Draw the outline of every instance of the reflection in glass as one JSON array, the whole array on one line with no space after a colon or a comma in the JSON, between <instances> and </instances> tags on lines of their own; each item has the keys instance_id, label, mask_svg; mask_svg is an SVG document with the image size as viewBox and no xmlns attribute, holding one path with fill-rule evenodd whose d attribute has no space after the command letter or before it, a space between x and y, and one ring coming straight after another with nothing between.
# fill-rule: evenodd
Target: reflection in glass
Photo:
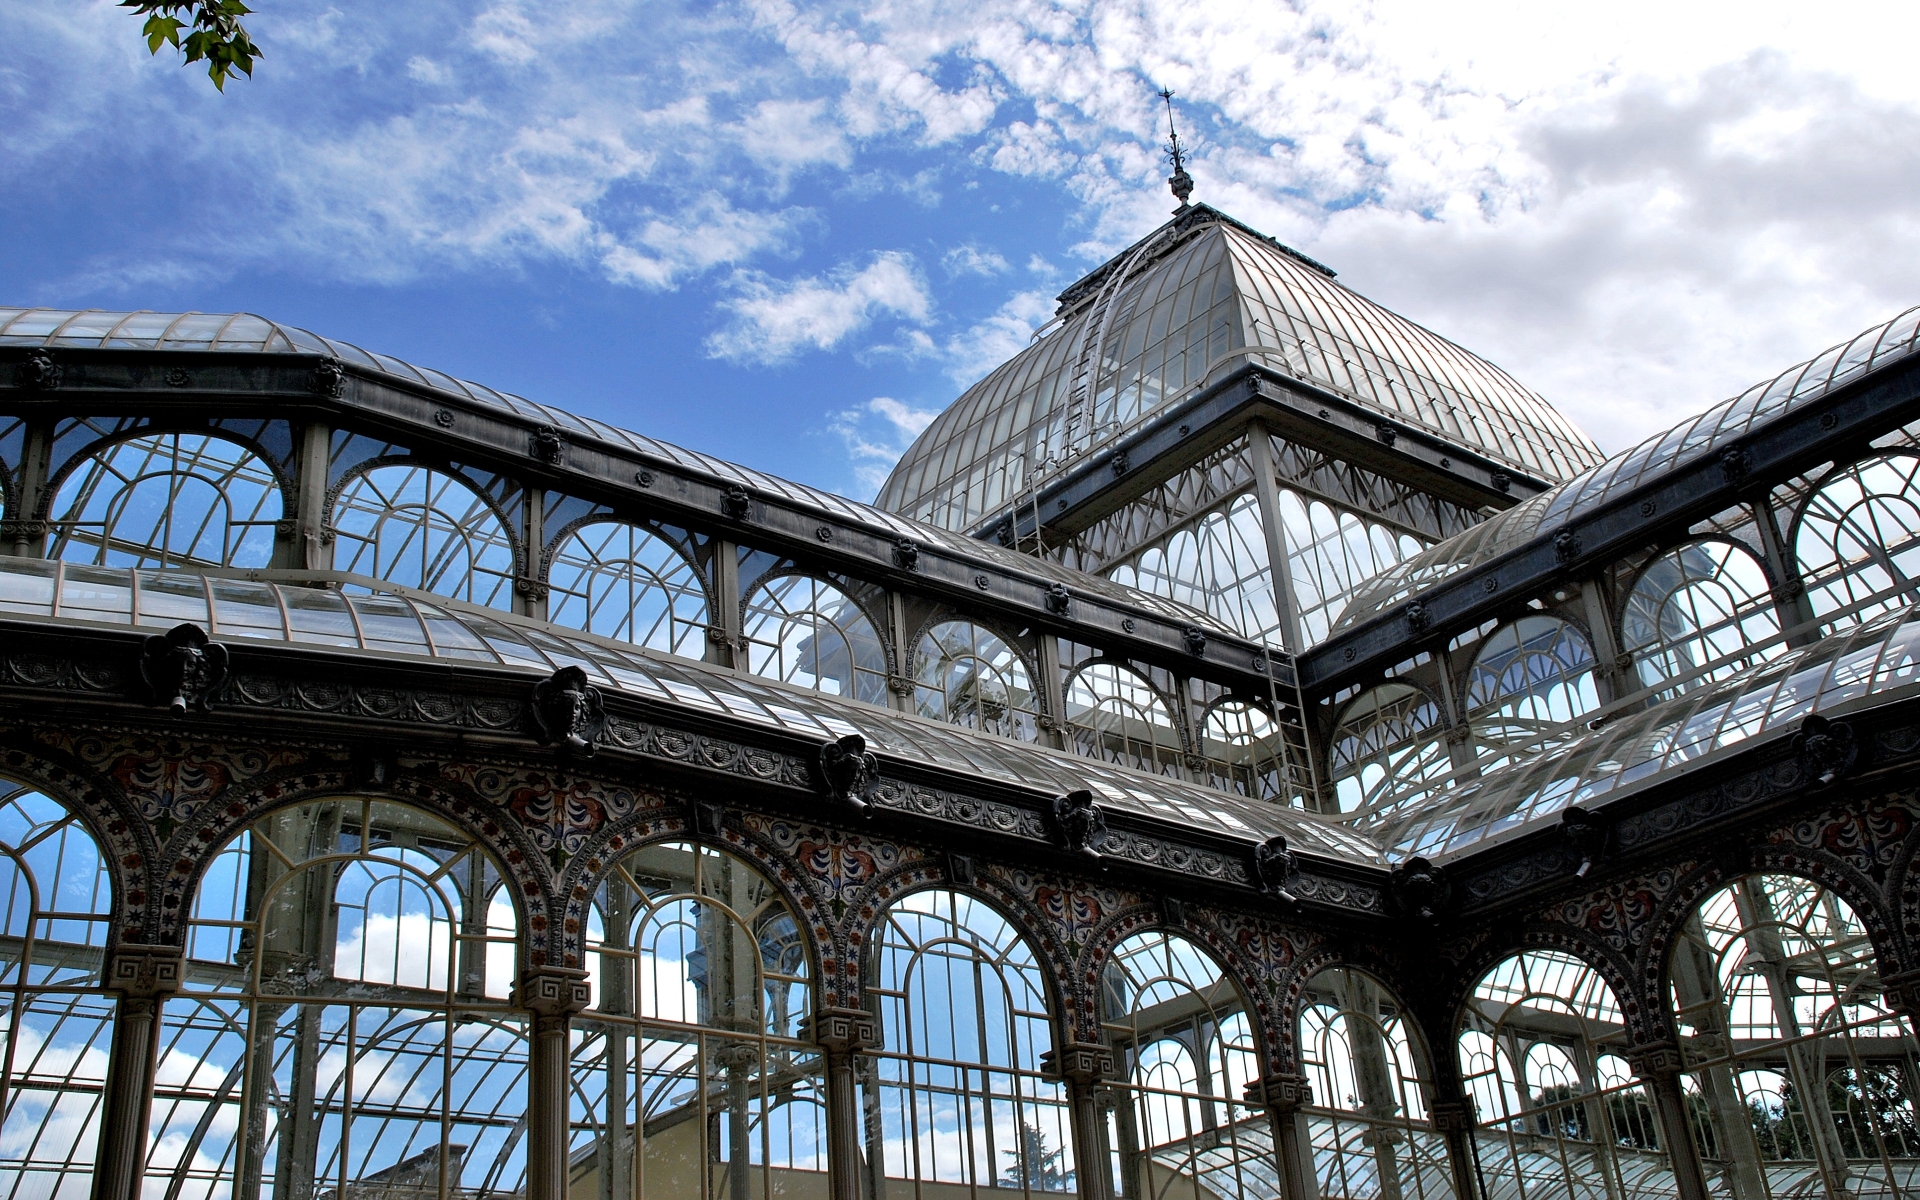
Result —
<instances>
[{"instance_id":1,"label":"reflection in glass","mask_svg":"<svg viewBox=\"0 0 1920 1200\"><path fill-rule=\"evenodd\" d=\"M1427 549L1422 540L1282 488L1279 499L1296 607L1305 646L1322 641L1357 589L1388 568Z\"/></svg>"},{"instance_id":2,"label":"reflection in glass","mask_svg":"<svg viewBox=\"0 0 1920 1200\"><path fill-rule=\"evenodd\" d=\"M571 1195L587 1197L684 1197L691 1200L825 1194L825 1114L818 1052L801 1040L809 1003L807 958L797 918L761 873L739 859L710 848L679 842L646 846L621 860L597 894L588 919L588 957L595 1007L574 1022L570 1128Z\"/></svg>"},{"instance_id":3,"label":"reflection in glass","mask_svg":"<svg viewBox=\"0 0 1920 1200\"><path fill-rule=\"evenodd\" d=\"M749 671L824 692L882 706L886 704L887 653L873 623L860 606L832 583L807 575L782 575L762 583L744 602L742 631L747 644Z\"/></svg>"},{"instance_id":4,"label":"reflection in glass","mask_svg":"<svg viewBox=\"0 0 1920 1200\"><path fill-rule=\"evenodd\" d=\"M1064 696L1071 748L1077 753L1156 774L1178 774L1182 742L1167 703L1143 676L1125 665L1099 661L1081 668L1070 679Z\"/></svg>"},{"instance_id":5,"label":"reflection in glass","mask_svg":"<svg viewBox=\"0 0 1920 1200\"><path fill-rule=\"evenodd\" d=\"M1103 1154L1116 1168L1116 1193L1127 1200L1196 1196L1255 1197L1276 1195L1278 1182L1271 1126L1264 1113L1244 1104L1245 1089L1259 1076L1257 1047L1244 999L1211 958L1184 937L1152 931L1128 938L1115 948L1105 971L1101 993L1103 1027L1128 1099L1115 1105L1103 1123Z\"/></svg>"},{"instance_id":6,"label":"reflection in glass","mask_svg":"<svg viewBox=\"0 0 1920 1200\"><path fill-rule=\"evenodd\" d=\"M1780 632L1764 570L1752 555L1728 541L1706 541L1687 545L1661 556L1643 570L1627 600L1623 623L1623 646L1633 656L1642 684L1650 688L1671 685L1672 693L1725 677L1782 652L1783 646L1743 654L1745 648ZM1704 671L1706 664L1724 659L1720 666Z\"/></svg>"},{"instance_id":7,"label":"reflection in glass","mask_svg":"<svg viewBox=\"0 0 1920 1200\"><path fill-rule=\"evenodd\" d=\"M0 871L5 900L0 986L7 1006L0 1032L0 1191L9 1196L83 1200L90 1192L115 1006L112 997L100 991L111 910L110 879L98 847L79 820L46 795L8 781L0 781Z\"/></svg>"},{"instance_id":8,"label":"reflection in glass","mask_svg":"<svg viewBox=\"0 0 1920 1200\"><path fill-rule=\"evenodd\" d=\"M1598 708L1599 701L1593 675L1595 660L1585 637L1575 627L1555 617L1525 616L1496 630L1481 646L1469 676L1466 698L1467 720L1484 753L1498 755L1538 753L1553 743L1542 734ZM1572 735L1565 730L1556 738Z\"/></svg>"},{"instance_id":9,"label":"reflection in glass","mask_svg":"<svg viewBox=\"0 0 1920 1200\"><path fill-rule=\"evenodd\" d=\"M306 804L263 817L219 852L198 885L189 927L185 987L165 1004L146 1170L148 1194L206 1200L245 1195L287 1200L322 1196L418 1200L444 1194L502 1194L524 1186L525 1017L506 1007L515 963L515 911L496 867L474 840L435 817L395 803L349 799Z\"/></svg>"},{"instance_id":10,"label":"reflection in glass","mask_svg":"<svg viewBox=\"0 0 1920 1200\"><path fill-rule=\"evenodd\" d=\"M1702 902L1684 926L1669 967L1673 1002L1692 1071L1688 1078L1696 1141L1717 1190L1738 1200L1819 1194L1838 1200L1851 1196L1898 1195L1912 1188L1920 1174L1920 1131L1914 1105L1915 1047L1907 1021L1889 1008L1878 987L1878 969L1866 928L1851 907L1833 892L1811 881L1782 874L1741 877Z\"/></svg>"},{"instance_id":11,"label":"reflection in glass","mask_svg":"<svg viewBox=\"0 0 1920 1200\"><path fill-rule=\"evenodd\" d=\"M1504 960L1482 978L1469 1000L1459 1044L1462 1078L1479 1114L1477 1155L1489 1192L1496 1196L1576 1200L1673 1195L1675 1183L1652 1103L1624 1060L1627 1038L1619 1001L1597 972L1573 957L1556 951L1527 951Z\"/></svg>"},{"instance_id":12,"label":"reflection in glass","mask_svg":"<svg viewBox=\"0 0 1920 1200\"><path fill-rule=\"evenodd\" d=\"M708 621L706 595L699 573L680 550L665 539L634 525L610 521L590 524L571 533L555 551L548 571L549 592L548 614L553 623L687 657L704 657Z\"/></svg>"},{"instance_id":13,"label":"reflection in glass","mask_svg":"<svg viewBox=\"0 0 1920 1200\"><path fill-rule=\"evenodd\" d=\"M1346 708L1331 740L1330 769L1340 812L1379 812L1428 794L1425 785L1443 777L1451 771L1439 709L1423 691L1406 684L1388 682L1356 697Z\"/></svg>"},{"instance_id":14,"label":"reflection in glass","mask_svg":"<svg viewBox=\"0 0 1920 1200\"><path fill-rule=\"evenodd\" d=\"M1863 460L1829 474L1801 510L1793 545L1816 617L1833 616L1830 627L1854 623L1920 600L1915 583L1920 571L1920 456L1901 454Z\"/></svg>"},{"instance_id":15,"label":"reflection in glass","mask_svg":"<svg viewBox=\"0 0 1920 1200\"><path fill-rule=\"evenodd\" d=\"M283 515L279 482L268 465L239 443L203 434L174 433L140 436L110 445L81 463L63 480L50 508L53 528L48 557L99 565L151 567L267 567L272 559L276 524Z\"/></svg>"},{"instance_id":16,"label":"reflection in glass","mask_svg":"<svg viewBox=\"0 0 1920 1200\"><path fill-rule=\"evenodd\" d=\"M1076 1189L1077 1167L1064 1086L1041 1075L1040 1057L1053 1046L1044 981L1030 946L998 912L971 897L950 891L926 891L899 900L883 917L873 945L875 998L884 1048L863 1067L866 1160L879 1177L869 1181L869 1196L912 1194L914 1188L895 1190L889 1180L1005 1189L1014 1193L1070 1193Z\"/></svg>"},{"instance_id":17,"label":"reflection in glass","mask_svg":"<svg viewBox=\"0 0 1920 1200\"><path fill-rule=\"evenodd\" d=\"M1128 561L1107 572L1115 582L1168 598L1213 615L1249 637L1279 643L1281 638L1266 544L1256 497L1247 493Z\"/></svg>"},{"instance_id":18,"label":"reflection in glass","mask_svg":"<svg viewBox=\"0 0 1920 1200\"><path fill-rule=\"evenodd\" d=\"M334 568L495 608L511 609L515 558L512 540L494 510L462 479L421 465L386 465L353 477L340 491L330 522L335 535Z\"/></svg>"},{"instance_id":19,"label":"reflection in glass","mask_svg":"<svg viewBox=\"0 0 1920 1200\"><path fill-rule=\"evenodd\" d=\"M1201 726L1201 743L1212 786L1254 798L1293 801L1298 790L1287 778L1283 731L1264 708L1244 700L1222 700L1209 707Z\"/></svg>"},{"instance_id":20,"label":"reflection in glass","mask_svg":"<svg viewBox=\"0 0 1920 1200\"><path fill-rule=\"evenodd\" d=\"M954 620L935 623L922 636L914 664L915 698L920 715L1024 741L1039 741L1039 707L1026 664L1013 648L990 630L971 622Z\"/></svg>"},{"instance_id":21,"label":"reflection in glass","mask_svg":"<svg viewBox=\"0 0 1920 1200\"><path fill-rule=\"evenodd\" d=\"M1373 978L1348 968L1329 968L1308 981L1301 1001L1299 1032L1301 1067L1311 1086L1312 1106L1305 1110L1313 1143L1321 1195L1388 1200L1451 1197L1453 1188L1444 1142L1429 1123L1424 1051L1392 995Z\"/></svg>"}]
</instances>

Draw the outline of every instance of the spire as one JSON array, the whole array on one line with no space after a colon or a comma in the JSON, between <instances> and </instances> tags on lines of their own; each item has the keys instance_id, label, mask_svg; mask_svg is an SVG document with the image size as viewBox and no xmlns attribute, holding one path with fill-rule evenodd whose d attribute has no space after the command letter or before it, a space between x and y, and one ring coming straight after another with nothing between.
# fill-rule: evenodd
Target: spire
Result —
<instances>
[{"instance_id":1,"label":"spire","mask_svg":"<svg viewBox=\"0 0 1920 1200\"><path fill-rule=\"evenodd\" d=\"M1166 104L1169 126L1168 157L1175 171L1167 181L1181 208L1187 207L1194 186L1192 178L1184 169L1184 156L1178 138L1171 101L1175 93L1164 88L1158 93Z\"/></svg>"}]
</instances>

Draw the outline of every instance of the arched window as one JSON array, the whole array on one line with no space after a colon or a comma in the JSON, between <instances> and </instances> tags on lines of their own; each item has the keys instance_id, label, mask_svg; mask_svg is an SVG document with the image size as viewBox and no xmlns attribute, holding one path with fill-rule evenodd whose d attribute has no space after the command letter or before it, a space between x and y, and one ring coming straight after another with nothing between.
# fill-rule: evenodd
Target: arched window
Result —
<instances>
[{"instance_id":1,"label":"arched window","mask_svg":"<svg viewBox=\"0 0 1920 1200\"><path fill-rule=\"evenodd\" d=\"M644 847L621 860L597 894L588 917L587 946L594 1007L575 1021L570 1138L574 1196L663 1195L698 1200L826 1193L826 1135L819 1053L801 1039L809 1005L807 956L796 916L760 871L721 851L680 841Z\"/></svg>"},{"instance_id":2,"label":"arched window","mask_svg":"<svg viewBox=\"0 0 1920 1200\"><path fill-rule=\"evenodd\" d=\"M1311 645L1325 638L1334 620L1343 612L1354 591L1381 572L1427 548L1421 540L1284 489L1278 494L1297 612L1305 644Z\"/></svg>"},{"instance_id":3,"label":"arched window","mask_svg":"<svg viewBox=\"0 0 1920 1200\"><path fill-rule=\"evenodd\" d=\"M708 618L706 593L699 573L678 548L647 530L625 523L609 521L589 524L571 533L555 551L549 567L549 619L557 624L687 657L704 657Z\"/></svg>"},{"instance_id":4,"label":"arched window","mask_svg":"<svg viewBox=\"0 0 1920 1200\"><path fill-rule=\"evenodd\" d=\"M1444 740L1443 722L1438 707L1424 692L1408 684L1386 683L1361 694L1349 704L1333 734L1330 756L1331 775L1340 811L1384 815L1398 805L1428 794L1428 786L1449 774L1451 766Z\"/></svg>"},{"instance_id":5,"label":"arched window","mask_svg":"<svg viewBox=\"0 0 1920 1200\"><path fill-rule=\"evenodd\" d=\"M1652 1102L1623 1058L1628 1039L1618 999L1597 972L1573 957L1556 951L1527 951L1502 961L1480 980L1467 1004L1459 1043L1460 1069L1479 1116L1477 1156L1489 1195L1538 1197L1544 1200L1621 1200L1626 1197L1673 1195L1675 1184Z\"/></svg>"},{"instance_id":6,"label":"arched window","mask_svg":"<svg viewBox=\"0 0 1920 1200\"><path fill-rule=\"evenodd\" d=\"M0 781L0 884L4 891L3 933L8 947L0 962L0 988L7 1006L0 1025L0 1081L6 1106L0 1121L0 1175L12 1196L85 1197L92 1178L115 1007L113 997L102 993L104 954L111 914L110 879L98 846L75 816L45 795L10 781Z\"/></svg>"},{"instance_id":7,"label":"arched window","mask_svg":"<svg viewBox=\"0 0 1920 1200\"><path fill-rule=\"evenodd\" d=\"M990 630L971 622L953 620L936 623L923 634L914 661L915 703L923 716L1030 742L1039 740L1039 704L1027 667L1018 652Z\"/></svg>"},{"instance_id":8,"label":"arched window","mask_svg":"<svg viewBox=\"0 0 1920 1200\"><path fill-rule=\"evenodd\" d=\"M1599 706L1593 675L1595 659L1585 637L1569 623L1550 616L1526 616L1496 630L1482 645L1470 673L1466 694L1467 719L1483 753L1528 755L1539 752L1560 739L1542 739L1544 731L1574 720Z\"/></svg>"},{"instance_id":9,"label":"arched window","mask_svg":"<svg viewBox=\"0 0 1920 1200\"><path fill-rule=\"evenodd\" d=\"M1311 1087L1311 1107L1304 1110L1314 1147L1321 1195L1435 1200L1453 1195L1445 1145L1430 1123L1425 1053L1395 999L1373 978L1352 969L1332 968L1316 974L1306 985L1301 1001L1298 1043L1302 1069Z\"/></svg>"},{"instance_id":10,"label":"arched window","mask_svg":"<svg viewBox=\"0 0 1920 1200\"><path fill-rule=\"evenodd\" d=\"M470 485L459 477L421 465L381 465L351 478L341 490L332 510L331 525L335 535L334 568L495 608L511 609L515 559L513 542L497 514Z\"/></svg>"},{"instance_id":11,"label":"arched window","mask_svg":"<svg viewBox=\"0 0 1920 1200\"><path fill-rule=\"evenodd\" d=\"M1259 1057L1245 999L1212 958L1181 936L1152 931L1126 939L1115 948L1102 981L1102 1022L1128 1100L1116 1104L1105 1121L1106 1157L1118 1163L1116 1194L1126 1200L1195 1196L1248 1198L1277 1195L1279 1186L1270 1124L1263 1113L1245 1105L1245 1090L1259 1075Z\"/></svg>"},{"instance_id":12,"label":"arched window","mask_svg":"<svg viewBox=\"0 0 1920 1200\"><path fill-rule=\"evenodd\" d=\"M98 565L170 568L193 566L264 567L270 565L282 501L279 482L269 466L240 443L204 434L172 433L141 436L107 446L82 462L61 483L49 511L53 524L49 557Z\"/></svg>"},{"instance_id":13,"label":"arched window","mask_svg":"<svg viewBox=\"0 0 1920 1200\"><path fill-rule=\"evenodd\" d=\"M217 854L200 882L190 918L185 985L164 1009L147 1169L149 1194L203 1197L231 1194L401 1196L504 1194L524 1185L525 1147L515 1128L525 1113L525 1016L506 1007L516 961L515 908L494 864L471 838L435 817L389 801L344 799L306 804L262 817Z\"/></svg>"},{"instance_id":14,"label":"arched window","mask_svg":"<svg viewBox=\"0 0 1920 1200\"><path fill-rule=\"evenodd\" d=\"M743 635L747 643L748 667L753 673L884 707L888 668L885 645L866 612L834 584L808 575L781 575L764 582L749 595L743 607Z\"/></svg>"},{"instance_id":15,"label":"arched window","mask_svg":"<svg viewBox=\"0 0 1920 1200\"><path fill-rule=\"evenodd\" d=\"M1142 552L1132 561L1108 573L1117 582L1172 599L1214 616L1254 639L1276 639L1279 627L1266 542L1256 497L1248 493L1167 538L1163 544Z\"/></svg>"},{"instance_id":16,"label":"arched window","mask_svg":"<svg viewBox=\"0 0 1920 1200\"><path fill-rule=\"evenodd\" d=\"M1920 456L1897 454L1857 462L1828 475L1804 506L1798 519L1794 548L1814 613L1834 625L1852 624L1920 599L1920 472Z\"/></svg>"},{"instance_id":17,"label":"arched window","mask_svg":"<svg viewBox=\"0 0 1920 1200\"><path fill-rule=\"evenodd\" d=\"M1208 766L1212 786L1255 798L1287 802L1294 801L1298 792L1287 776L1283 731L1264 708L1247 701L1230 699L1217 702L1207 710L1201 726L1202 751Z\"/></svg>"},{"instance_id":18,"label":"arched window","mask_svg":"<svg viewBox=\"0 0 1920 1200\"><path fill-rule=\"evenodd\" d=\"M1914 1042L1906 1021L1887 1006L1877 984L1880 971L1864 925L1848 904L1827 888L1796 876L1756 875L1742 878L1706 898L1686 923L1669 964L1673 1001L1683 1040L1695 1049L1688 1079L1697 1143L1720 1192L1739 1200L1824 1193L1827 1197L1897 1194L1909 1189L1920 1153L1920 1123L1916 1119Z\"/></svg>"},{"instance_id":19,"label":"arched window","mask_svg":"<svg viewBox=\"0 0 1920 1200\"><path fill-rule=\"evenodd\" d=\"M1069 746L1078 753L1155 774L1178 774L1182 743L1174 719L1164 700L1143 676L1128 667L1113 662L1094 662L1079 669L1070 679L1065 694L1066 716L1071 737Z\"/></svg>"},{"instance_id":20,"label":"arched window","mask_svg":"<svg viewBox=\"0 0 1920 1200\"><path fill-rule=\"evenodd\" d=\"M1642 684L1648 687L1671 687L1674 692L1722 678L1781 652L1780 646L1750 652L1748 648L1781 632L1764 571L1753 555L1730 542L1705 540L1682 547L1653 560L1642 572L1625 604L1622 645L1632 655ZM1709 670L1702 669L1723 659L1727 660Z\"/></svg>"},{"instance_id":21,"label":"arched window","mask_svg":"<svg viewBox=\"0 0 1920 1200\"><path fill-rule=\"evenodd\" d=\"M874 996L884 1047L874 1054L865 1086L867 1157L884 1179L1049 1193L1074 1192L1078 1172L1064 1086L1041 1075L1041 1057L1053 1044L1045 985L1030 945L998 912L978 900L947 890L909 895L887 910L871 944Z\"/></svg>"}]
</instances>

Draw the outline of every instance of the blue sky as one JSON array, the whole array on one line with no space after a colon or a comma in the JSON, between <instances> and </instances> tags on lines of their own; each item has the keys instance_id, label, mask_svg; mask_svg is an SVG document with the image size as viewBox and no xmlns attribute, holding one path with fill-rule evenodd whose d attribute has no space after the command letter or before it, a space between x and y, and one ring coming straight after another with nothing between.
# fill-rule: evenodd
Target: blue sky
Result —
<instances>
[{"instance_id":1,"label":"blue sky","mask_svg":"<svg viewBox=\"0 0 1920 1200\"><path fill-rule=\"evenodd\" d=\"M1166 216L1153 90L1173 86L1196 156L1197 195L1333 265L1346 283L1498 361L1615 450L1920 299L1920 82L1906 61L1920 29L1914 6L1645 5L1214 3L981 0L841 6L772 0L261 2L249 25L266 52L255 77L216 95L203 74L146 54L136 19L106 0L10 0L13 52L0 68L0 304L253 311L865 499L929 415L1026 340L1065 284Z\"/></svg>"}]
</instances>

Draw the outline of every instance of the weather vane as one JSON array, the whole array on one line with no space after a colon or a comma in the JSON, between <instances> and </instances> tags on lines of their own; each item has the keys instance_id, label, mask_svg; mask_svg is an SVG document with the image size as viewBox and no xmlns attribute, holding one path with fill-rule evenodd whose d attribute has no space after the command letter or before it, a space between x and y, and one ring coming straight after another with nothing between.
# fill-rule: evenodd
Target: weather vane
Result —
<instances>
[{"instance_id":1,"label":"weather vane","mask_svg":"<svg viewBox=\"0 0 1920 1200\"><path fill-rule=\"evenodd\" d=\"M1192 178L1184 168L1184 156L1178 138L1171 101L1175 93L1167 89L1163 89L1158 93L1166 104L1169 126L1168 157L1175 171L1168 180L1170 188L1182 207L1187 207L1194 186Z\"/></svg>"}]
</instances>

